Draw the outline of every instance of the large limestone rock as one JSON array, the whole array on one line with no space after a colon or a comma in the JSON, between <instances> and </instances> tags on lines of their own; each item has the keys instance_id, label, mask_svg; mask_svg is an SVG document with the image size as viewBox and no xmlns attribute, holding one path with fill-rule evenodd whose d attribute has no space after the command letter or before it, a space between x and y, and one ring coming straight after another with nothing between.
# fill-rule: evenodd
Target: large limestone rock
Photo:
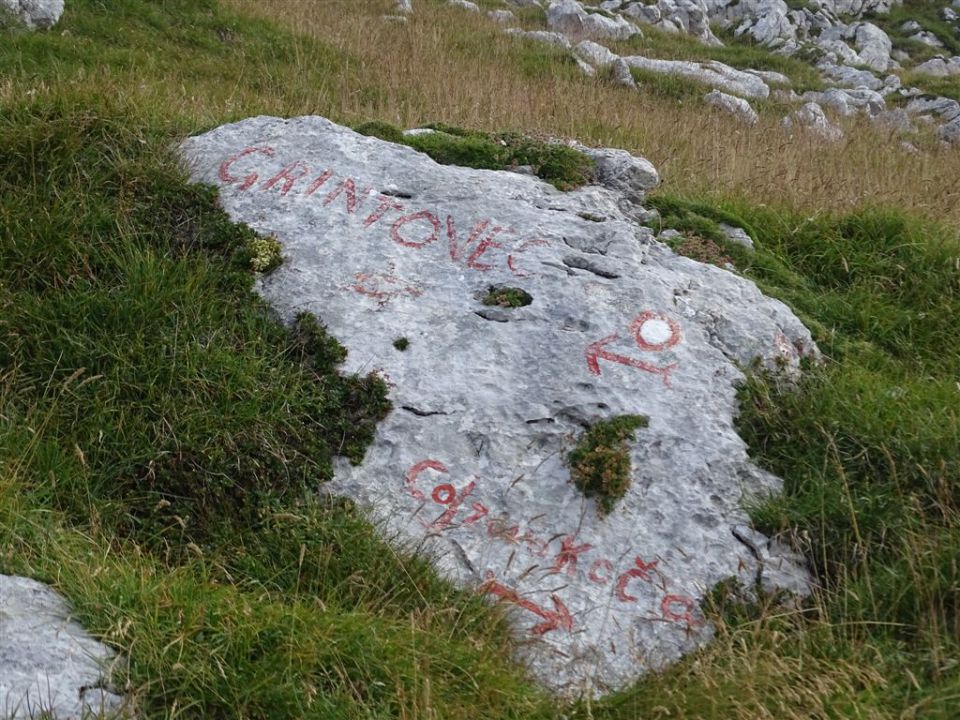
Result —
<instances>
[{"instance_id":1,"label":"large limestone rock","mask_svg":"<svg viewBox=\"0 0 960 720\"><path fill-rule=\"evenodd\" d=\"M105 689L102 672L114 658L111 650L88 635L83 628L70 618L69 608L61 597L47 586L28 578L0 575L0 719L15 720L45 716L63 720L68 720L115 714L122 704L121 698Z\"/></svg>"},{"instance_id":2,"label":"large limestone rock","mask_svg":"<svg viewBox=\"0 0 960 720\"><path fill-rule=\"evenodd\" d=\"M564 694L615 689L709 641L712 632L699 603L716 582L732 577L805 587L805 572L761 537L745 538L744 497L779 491L781 481L753 465L732 423L737 410L735 388L753 361L796 373L800 356L817 353L809 333L789 309L732 272L678 256L636 220L648 215L636 203L658 179L651 165L611 153L603 167L605 184L564 193L530 175L442 166L409 148L365 137L316 116L289 120L258 116L187 140L181 148L194 180L219 186L221 204L232 217L280 240L286 261L258 284L259 291L284 318L312 310L348 348L347 372L379 373L390 386L394 410L381 424L362 466L340 463L325 490L355 499L382 526L385 537L428 553L443 576L508 607L520 654L540 681ZM565 457L589 424L624 414L645 414L650 422L629 441L633 481L626 496L606 516L572 484ZM528 292L531 304L514 308L483 304L490 289L506 287ZM392 345L401 336L410 342L403 353Z\"/></svg>"},{"instance_id":3,"label":"large limestone rock","mask_svg":"<svg viewBox=\"0 0 960 720\"><path fill-rule=\"evenodd\" d=\"M736 96L752 98L765 98L769 96L769 87L761 78L751 72L737 69L717 61L702 62L654 59L640 56L630 56L623 59L629 66L653 73L674 75L715 88Z\"/></svg>"},{"instance_id":4,"label":"large limestone rock","mask_svg":"<svg viewBox=\"0 0 960 720\"><path fill-rule=\"evenodd\" d=\"M875 71L883 72L889 69L891 65L890 55L892 48L892 42L883 30L869 22L857 24L855 31L854 42L862 62Z\"/></svg>"},{"instance_id":5,"label":"large limestone rock","mask_svg":"<svg viewBox=\"0 0 960 720\"><path fill-rule=\"evenodd\" d=\"M29 28L50 28L60 19L64 9L64 0L0 0L0 10L5 10L15 15Z\"/></svg>"}]
</instances>

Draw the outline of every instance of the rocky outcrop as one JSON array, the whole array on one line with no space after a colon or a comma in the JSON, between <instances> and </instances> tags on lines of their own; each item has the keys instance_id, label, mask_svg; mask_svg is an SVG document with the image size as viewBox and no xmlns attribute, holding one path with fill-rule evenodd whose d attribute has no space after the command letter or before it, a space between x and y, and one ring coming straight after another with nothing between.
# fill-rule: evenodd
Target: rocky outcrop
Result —
<instances>
[{"instance_id":1,"label":"rocky outcrop","mask_svg":"<svg viewBox=\"0 0 960 720\"><path fill-rule=\"evenodd\" d=\"M311 310L349 350L346 372L377 372L389 385L394 409L381 425L362 465L339 464L324 491L353 498L380 526L387 539L427 554L443 576L508 607L522 657L539 680L561 693L612 690L708 642L713 632L699 605L714 584L730 576L751 584L775 565L802 588L807 575L787 557L774 563L764 538L739 539L735 529L747 524L744 497L778 492L781 481L753 465L733 425L737 387L752 362L797 373L801 356L817 356L809 333L789 309L735 273L677 255L641 223L654 216L639 204L658 178L653 165L624 151L594 150L599 184L564 193L530 175L442 166L411 149L360 135L317 116L288 120L260 117L224 126L183 143L181 150L195 181L216 185L225 212L283 244L284 264L257 284L259 293L285 318ZM632 467L628 492L608 513L574 486L566 456L589 425L628 414L648 418L625 445Z\"/></svg>"},{"instance_id":2,"label":"rocky outcrop","mask_svg":"<svg viewBox=\"0 0 960 720\"><path fill-rule=\"evenodd\" d=\"M29 28L33 29L38 28L43 29L50 28L58 22L64 10L64 0L0 0L0 11L5 10L15 16Z\"/></svg>"},{"instance_id":3,"label":"rocky outcrop","mask_svg":"<svg viewBox=\"0 0 960 720\"><path fill-rule=\"evenodd\" d=\"M646 71L660 74L675 75L691 81L711 86L733 95L750 98L765 98L769 96L770 90L764 81L755 74L737 69L716 61L697 62L653 59L640 56L630 56L622 59L631 67Z\"/></svg>"},{"instance_id":4,"label":"rocky outcrop","mask_svg":"<svg viewBox=\"0 0 960 720\"><path fill-rule=\"evenodd\" d=\"M595 12L587 12L581 4L575 0L552 0L547 9L547 25L550 30L561 33L573 39L594 39L625 40L640 32L635 25L618 15L609 16Z\"/></svg>"},{"instance_id":5,"label":"rocky outcrop","mask_svg":"<svg viewBox=\"0 0 960 720\"><path fill-rule=\"evenodd\" d=\"M0 575L0 716L6 720L48 717L64 720L116 715L122 704L122 698L110 691L104 680L104 674L115 657L109 648L94 639L70 617L70 611L65 601L47 585L22 577Z\"/></svg>"}]
</instances>

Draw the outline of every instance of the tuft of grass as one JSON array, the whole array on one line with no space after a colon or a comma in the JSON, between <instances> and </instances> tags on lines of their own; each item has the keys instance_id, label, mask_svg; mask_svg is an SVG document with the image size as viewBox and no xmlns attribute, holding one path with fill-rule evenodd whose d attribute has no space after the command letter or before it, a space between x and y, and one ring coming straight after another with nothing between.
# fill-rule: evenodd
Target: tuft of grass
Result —
<instances>
[{"instance_id":1,"label":"tuft of grass","mask_svg":"<svg viewBox=\"0 0 960 720\"><path fill-rule=\"evenodd\" d=\"M624 415L597 421L586 430L574 448L565 457L571 471L571 478L577 488L587 497L597 498L598 511L602 514L610 514L619 499L625 496L630 486L632 469L627 442L636 430L648 426L648 418L640 415Z\"/></svg>"},{"instance_id":2,"label":"tuft of grass","mask_svg":"<svg viewBox=\"0 0 960 720\"><path fill-rule=\"evenodd\" d=\"M533 301L533 297L521 288L511 287L491 287L482 300L483 304L489 306L497 306L507 308L515 308L530 305Z\"/></svg>"}]
</instances>

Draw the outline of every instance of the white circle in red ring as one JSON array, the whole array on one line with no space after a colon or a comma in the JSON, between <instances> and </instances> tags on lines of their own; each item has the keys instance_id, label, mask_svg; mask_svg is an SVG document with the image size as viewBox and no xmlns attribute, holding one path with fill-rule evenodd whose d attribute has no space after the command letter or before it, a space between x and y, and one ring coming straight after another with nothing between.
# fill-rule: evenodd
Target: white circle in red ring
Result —
<instances>
[{"instance_id":1,"label":"white circle in red ring","mask_svg":"<svg viewBox=\"0 0 960 720\"><path fill-rule=\"evenodd\" d=\"M456 497L456 492L454 487L449 484L442 484L435 487L432 492L432 499L439 504L447 505L452 503Z\"/></svg>"},{"instance_id":2,"label":"white circle in red ring","mask_svg":"<svg viewBox=\"0 0 960 720\"><path fill-rule=\"evenodd\" d=\"M637 344L642 350L657 351L664 350L674 346L681 340L681 331L678 323L665 315L652 311L646 311L637 317L632 324L631 329Z\"/></svg>"}]
</instances>

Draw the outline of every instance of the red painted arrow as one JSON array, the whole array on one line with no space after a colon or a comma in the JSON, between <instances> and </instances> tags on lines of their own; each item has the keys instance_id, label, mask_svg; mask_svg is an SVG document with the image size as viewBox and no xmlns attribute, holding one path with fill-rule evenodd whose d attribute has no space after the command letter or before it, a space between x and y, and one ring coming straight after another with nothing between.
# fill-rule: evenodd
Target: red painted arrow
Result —
<instances>
[{"instance_id":1,"label":"red painted arrow","mask_svg":"<svg viewBox=\"0 0 960 720\"><path fill-rule=\"evenodd\" d=\"M531 601L521 597L516 591L496 582L492 572L486 572L485 581L481 588L481 592L498 596L503 600L514 604L536 614L546 621L531 628L534 634L541 635L553 630L562 629L568 632L572 631L574 623L572 617L564 603L555 595L551 595L551 599L554 605L555 611L551 612L542 608Z\"/></svg>"},{"instance_id":2,"label":"red painted arrow","mask_svg":"<svg viewBox=\"0 0 960 720\"><path fill-rule=\"evenodd\" d=\"M603 348L608 344L620 338L618 334L614 334L588 345L586 352L586 358L589 370L592 374L600 376L601 372L598 360L603 359L621 364L661 376L665 385L670 386L669 373L678 366L676 362L663 367L655 366L637 359L613 353Z\"/></svg>"}]
</instances>

